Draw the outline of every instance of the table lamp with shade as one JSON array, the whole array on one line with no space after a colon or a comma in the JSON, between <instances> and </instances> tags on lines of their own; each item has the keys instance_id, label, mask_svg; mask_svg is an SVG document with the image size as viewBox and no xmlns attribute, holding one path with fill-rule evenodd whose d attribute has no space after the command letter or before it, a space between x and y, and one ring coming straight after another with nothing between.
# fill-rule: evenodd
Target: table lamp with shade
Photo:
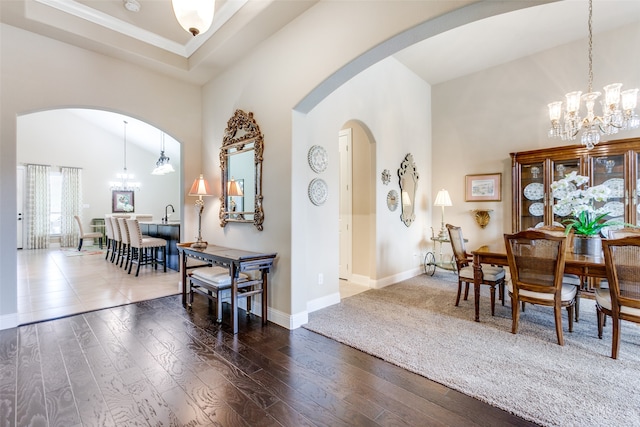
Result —
<instances>
[{"instance_id":1,"label":"table lamp with shade","mask_svg":"<svg viewBox=\"0 0 640 427\"><path fill-rule=\"evenodd\" d=\"M201 249L207 247L207 242L202 241L201 230L201 219L204 206L203 196L211 196L213 195L210 190L208 182L203 178L203 174L200 174L199 178L195 180L189 192L189 196L198 196L198 200L196 201L195 205L199 212L198 221L198 234L197 241L191 245L192 248Z\"/></svg>"},{"instance_id":2,"label":"table lamp with shade","mask_svg":"<svg viewBox=\"0 0 640 427\"><path fill-rule=\"evenodd\" d=\"M444 210L445 206L452 206L451 199L447 190L443 189L437 193L437 195L433 206L439 206L442 208L441 225L441 229L439 233L438 238L442 239L446 239L448 237L448 233L445 228L444 221Z\"/></svg>"}]
</instances>

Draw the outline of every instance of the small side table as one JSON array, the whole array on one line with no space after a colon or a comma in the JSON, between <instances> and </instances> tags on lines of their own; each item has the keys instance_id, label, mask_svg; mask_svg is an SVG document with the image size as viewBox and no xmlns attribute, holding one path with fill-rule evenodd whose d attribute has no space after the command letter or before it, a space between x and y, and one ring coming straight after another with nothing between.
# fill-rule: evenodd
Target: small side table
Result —
<instances>
[{"instance_id":1,"label":"small side table","mask_svg":"<svg viewBox=\"0 0 640 427\"><path fill-rule=\"evenodd\" d=\"M435 272L436 267L451 271L456 271L457 269L456 263L453 255L450 260L445 260L442 251L442 247L444 243L450 243L449 238L445 237L433 236L430 238L434 243L434 251L427 252L424 261L424 273L432 276ZM438 256L436 261L436 244L438 247ZM469 240L465 239L463 240L466 242Z\"/></svg>"}]
</instances>

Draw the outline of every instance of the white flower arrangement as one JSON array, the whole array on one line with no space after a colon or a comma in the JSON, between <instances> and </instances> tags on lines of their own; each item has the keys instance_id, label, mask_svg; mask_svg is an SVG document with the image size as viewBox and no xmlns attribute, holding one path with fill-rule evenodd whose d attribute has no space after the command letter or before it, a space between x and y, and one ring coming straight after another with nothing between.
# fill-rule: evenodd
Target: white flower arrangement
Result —
<instances>
[{"instance_id":1,"label":"white flower arrangement","mask_svg":"<svg viewBox=\"0 0 640 427\"><path fill-rule=\"evenodd\" d=\"M603 185L599 185L582 189L578 188L588 183L589 179L587 176L578 175L574 170L561 179L552 183L551 188L555 194L564 194L559 198L557 203L559 210L570 211L573 217L562 221L566 226L566 232L569 233L572 229L576 235L593 236L597 235L606 226L604 218L611 213L603 207L599 208L595 208L595 202L606 202L611 193L610 189Z\"/></svg>"}]
</instances>

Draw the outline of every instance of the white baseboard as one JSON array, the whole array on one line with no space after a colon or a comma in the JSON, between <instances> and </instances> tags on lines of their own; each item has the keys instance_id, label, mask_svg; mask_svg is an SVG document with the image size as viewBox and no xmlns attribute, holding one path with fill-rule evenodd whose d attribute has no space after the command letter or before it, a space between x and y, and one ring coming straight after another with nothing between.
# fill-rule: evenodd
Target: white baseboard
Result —
<instances>
[{"instance_id":1,"label":"white baseboard","mask_svg":"<svg viewBox=\"0 0 640 427\"><path fill-rule=\"evenodd\" d=\"M287 314L275 309L269 307L268 312L268 316L269 321L290 330L296 329L305 324L308 323L308 313L306 312L299 313L292 315Z\"/></svg>"},{"instance_id":2,"label":"white baseboard","mask_svg":"<svg viewBox=\"0 0 640 427\"><path fill-rule=\"evenodd\" d=\"M340 303L340 293L336 291L335 293L316 299L307 302L307 312L310 313L332 305Z\"/></svg>"},{"instance_id":3,"label":"white baseboard","mask_svg":"<svg viewBox=\"0 0 640 427\"><path fill-rule=\"evenodd\" d=\"M18 313L10 313L12 314L1 315L0 318L0 330L8 329L13 328L18 326Z\"/></svg>"}]
</instances>

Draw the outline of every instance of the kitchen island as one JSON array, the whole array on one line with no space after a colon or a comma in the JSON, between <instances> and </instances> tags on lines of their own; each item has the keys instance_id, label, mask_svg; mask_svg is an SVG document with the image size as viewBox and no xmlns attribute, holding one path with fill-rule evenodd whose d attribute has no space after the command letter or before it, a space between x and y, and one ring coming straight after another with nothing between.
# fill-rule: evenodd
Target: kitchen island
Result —
<instances>
[{"instance_id":1,"label":"kitchen island","mask_svg":"<svg viewBox=\"0 0 640 427\"><path fill-rule=\"evenodd\" d=\"M166 254L167 267L178 272L180 268L179 255L177 245L180 241L180 221L170 221L167 223L160 221L152 221L150 222L139 222L141 231L143 235L165 239L167 241Z\"/></svg>"}]
</instances>

